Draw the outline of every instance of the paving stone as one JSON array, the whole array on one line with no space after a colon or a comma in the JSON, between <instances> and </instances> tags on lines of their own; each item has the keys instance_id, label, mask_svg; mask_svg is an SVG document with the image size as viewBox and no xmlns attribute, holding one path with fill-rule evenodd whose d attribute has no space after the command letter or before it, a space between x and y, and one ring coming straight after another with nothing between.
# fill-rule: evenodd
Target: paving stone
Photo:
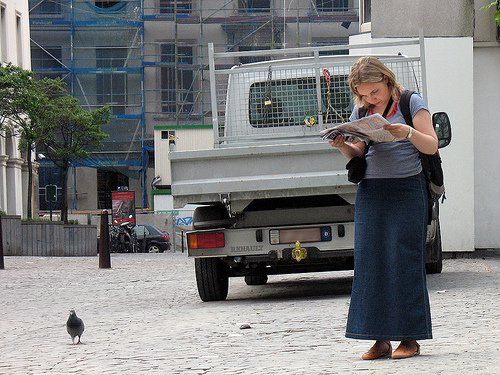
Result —
<instances>
[{"instance_id":1,"label":"paving stone","mask_svg":"<svg viewBox=\"0 0 500 375\"><path fill-rule=\"evenodd\" d=\"M231 279L228 301L204 303L198 297L194 272L194 262L183 254L163 254L112 254L112 269L99 270L97 257L69 258L5 257L5 270L0 271L0 374L334 374L356 373L379 374L499 374L500 340L498 336L500 316L498 259L445 259L443 274L428 276L434 339L421 341L421 356L399 361L388 359L370 362L360 360L359 356L370 346L371 342L346 339L344 335L353 271L290 275L270 276L268 285L247 287L242 278ZM72 345L64 326L71 308L84 320L86 328L80 345ZM241 324L249 324L252 329L240 330Z\"/></svg>"}]
</instances>

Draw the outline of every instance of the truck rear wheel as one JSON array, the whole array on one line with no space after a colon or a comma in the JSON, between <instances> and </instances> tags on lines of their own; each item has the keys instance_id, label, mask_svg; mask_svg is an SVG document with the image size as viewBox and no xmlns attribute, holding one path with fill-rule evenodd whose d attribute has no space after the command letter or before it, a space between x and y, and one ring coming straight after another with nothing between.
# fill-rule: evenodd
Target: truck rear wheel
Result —
<instances>
[{"instance_id":1,"label":"truck rear wheel","mask_svg":"<svg viewBox=\"0 0 500 375\"><path fill-rule=\"evenodd\" d=\"M228 274L227 265L219 259L215 258L195 258L195 271L199 295L203 302L226 300L228 292L229 277Z\"/></svg>"},{"instance_id":2,"label":"truck rear wheel","mask_svg":"<svg viewBox=\"0 0 500 375\"><path fill-rule=\"evenodd\" d=\"M266 275L248 275L246 276L245 277L245 283L248 285L264 285L266 284L268 280L268 276Z\"/></svg>"},{"instance_id":3,"label":"truck rear wheel","mask_svg":"<svg viewBox=\"0 0 500 375\"><path fill-rule=\"evenodd\" d=\"M442 272L442 246L440 232L439 220L437 223L436 234L433 242L427 245L427 251L431 254L434 261L430 263L426 263L426 274L436 274Z\"/></svg>"}]
</instances>

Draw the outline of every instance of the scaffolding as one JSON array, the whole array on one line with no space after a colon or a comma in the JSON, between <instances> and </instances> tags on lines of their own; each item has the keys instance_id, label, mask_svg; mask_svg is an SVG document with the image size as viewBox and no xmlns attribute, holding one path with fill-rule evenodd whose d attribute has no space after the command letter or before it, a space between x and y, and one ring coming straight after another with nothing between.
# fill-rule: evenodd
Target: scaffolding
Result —
<instances>
[{"instance_id":1,"label":"scaffolding","mask_svg":"<svg viewBox=\"0 0 500 375\"><path fill-rule=\"evenodd\" d=\"M60 77L66 81L71 92L89 110L108 104L112 110L112 120L103 130L110 135L101 151L93 151L90 158L76 165L97 168L104 171L117 171L124 175L140 180L142 207L148 207L148 179L147 171L154 162L154 126L167 125L177 128L212 125L208 76L208 42L214 43L216 52L259 50L347 43L349 35L357 32L358 12L358 0L214 0L210 1L164 0L29 0L30 12L32 59L32 69L41 76ZM258 57L249 56L223 61L222 66L230 67L236 64L259 61Z\"/></svg>"}]
</instances>

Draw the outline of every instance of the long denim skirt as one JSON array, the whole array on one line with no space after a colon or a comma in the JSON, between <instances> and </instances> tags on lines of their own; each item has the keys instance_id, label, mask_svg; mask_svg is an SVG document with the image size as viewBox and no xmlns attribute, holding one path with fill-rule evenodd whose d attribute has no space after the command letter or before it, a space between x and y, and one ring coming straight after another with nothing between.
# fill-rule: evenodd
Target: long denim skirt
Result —
<instances>
[{"instance_id":1,"label":"long denim skirt","mask_svg":"<svg viewBox=\"0 0 500 375\"><path fill-rule=\"evenodd\" d=\"M432 338L431 316L426 282L425 261L425 245L427 226L427 191L425 177L422 173L406 178L382 179L364 179L359 185L355 205L354 276L346 332L347 338L377 340L419 340Z\"/></svg>"}]
</instances>

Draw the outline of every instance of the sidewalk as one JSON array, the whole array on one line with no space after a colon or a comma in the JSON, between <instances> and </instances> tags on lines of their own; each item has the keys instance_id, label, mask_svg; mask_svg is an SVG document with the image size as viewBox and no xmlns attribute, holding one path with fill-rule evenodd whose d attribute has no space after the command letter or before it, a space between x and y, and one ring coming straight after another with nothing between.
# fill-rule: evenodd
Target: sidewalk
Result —
<instances>
[{"instance_id":1,"label":"sidewalk","mask_svg":"<svg viewBox=\"0 0 500 375\"><path fill-rule=\"evenodd\" d=\"M445 259L443 275L428 275L428 282L435 339L421 342L421 356L399 361L388 359L370 362L360 360L359 356L370 346L371 342L348 340L344 336L352 271L278 276L271 276L266 286L246 286L242 278L231 279L228 301L203 304L198 298L193 261L184 254L112 254L112 269L98 270L98 258L61 258L5 257L5 270L0 270L0 374L324 374L364 373L369 374L498 374L500 366L499 311L499 259ZM64 324L72 307L84 321L86 328L80 345L72 345ZM252 329L240 330L242 323L249 323Z\"/></svg>"}]
</instances>

